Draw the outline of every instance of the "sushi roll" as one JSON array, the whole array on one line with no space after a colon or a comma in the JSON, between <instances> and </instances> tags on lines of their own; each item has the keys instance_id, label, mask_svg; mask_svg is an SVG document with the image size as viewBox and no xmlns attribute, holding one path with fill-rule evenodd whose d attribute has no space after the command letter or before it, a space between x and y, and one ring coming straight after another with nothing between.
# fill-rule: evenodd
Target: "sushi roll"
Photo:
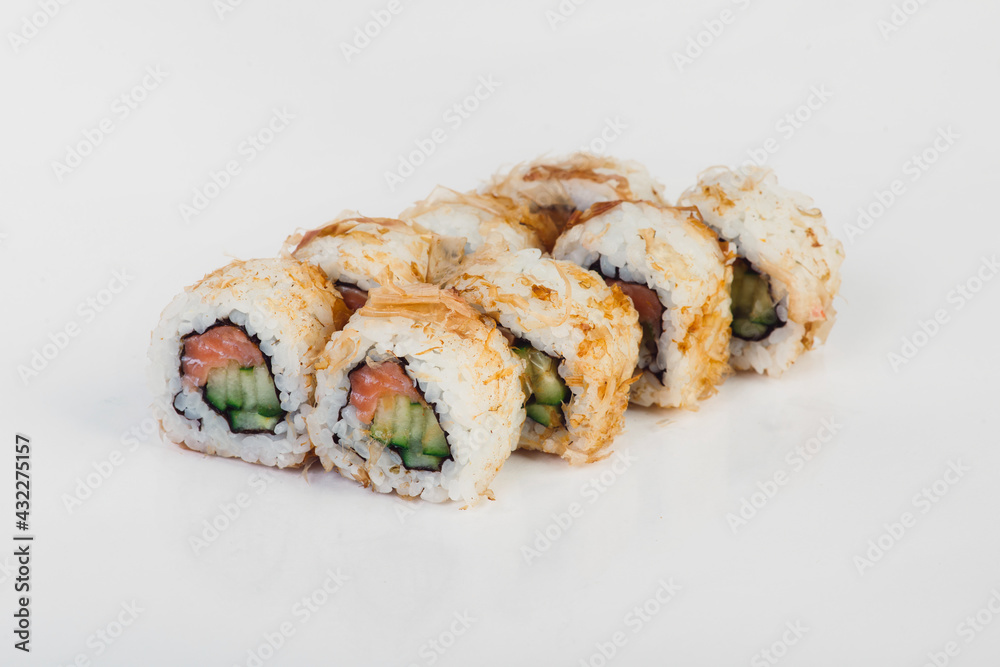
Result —
<instances>
[{"instance_id":1,"label":"sushi roll","mask_svg":"<svg viewBox=\"0 0 1000 667\"><path fill-rule=\"evenodd\" d=\"M543 257L537 248L511 252L490 246L467 258L447 284L477 309L495 319L508 335L514 352L528 363L524 379L527 417L523 427L519 447L556 454L574 464L591 462L609 455L612 439L621 431L628 395L638 357L641 334L636 311L618 288L609 288L598 275L569 262Z\"/></svg>"},{"instance_id":2,"label":"sushi roll","mask_svg":"<svg viewBox=\"0 0 1000 667\"><path fill-rule=\"evenodd\" d=\"M528 205L532 214L548 220L560 233L574 212L587 210L594 203L619 200L647 200L659 203L667 203L663 195L663 186L656 182L644 167L636 162L579 152L560 159L541 159L518 165L505 174L498 174L481 188L481 192L508 197Z\"/></svg>"},{"instance_id":3,"label":"sushi roll","mask_svg":"<svg viewBox=\"0 0 1000 667\"><path fill-rule=\"evenodd\" d=\"M376 288L343 330L333 335L317 364L316 408L309 416L308 427L317 454L324 467L382 493L392 492L431 501L462 500L470 505L489 493L489 485L515 446L524 417L524 398L520 378L525 364L511 351L499 329L456 295L427 284Z\"/></svg>"},{"instance_id":4,"label":"sushi roll","mask_svg":"<svg viewBox=\"0 0 1000 667\"><path fill-rule=\"evenodd\" d=\"M309 231L300 230L285 241L281 255L319 266L339 291L352 311L361 307L366 301L368 291L378 286L392 284L437 283L456 265L462 256L464 243L462 239L441 236L421 227L397 219L364 217L355 212L345 211L333 221L320 228Z\"/></svg>"},{"instance_id":5,"label":"sushi roll","mask_svg":"<svg viewBox=\"0 0 1000 667\"><path fill-rule=\"evenodd\" d=\"M314 394L313 362L331 334L346 322L349 312L337 292L329 286L321 270L289 259L236 261L187 288L167 306L152 336L150 382L154 397L153 409L167 439L193 450L278 467L295 466L302 463L310 448L304 418Z\"/></svg>"},{"instance_id":6,"label":"sushi roll","mask_svg":"<svg viewBox=\"0 0 1000 667\"><path fill-rule=\"evenodd\" d=\"M400 218L447 236L465 238L465 253L472 254L490 240L504 242L512 250L535 248L546 250L553 245L558 232L547 217L532 215L526 205L516 203L508 197L487 194L463 193L438 186L429 197L403 212Z\"/></svg>"},{"instance_id":7,"label":"sushi roll","mask_svg":"<svg viewBox=\"0 0 1000 667\"><path fill-rule=\"evenodd\" d=\"M634 303L643 332L637 368L642 375L631 388L631 402L642 406L691 407L700 399L712 395L727 371L731 316L729 290L731 259L712 233L699 219L696 212L647 203L611 202L596 204L585 213L575 215L552 251L555 258L568 260L600 273L609 284L618 286Z\"/></svg>"},{"instance_id":8,"label":"sushi roll","mask_svg":"<svg viewBox=\"0 0 1000 667\"><path fill-rule=\"evenodd\" d=\"M734 244L737 255L732 284L732 326L731 365L738 370L750 370L775 376L788 369L802 353L825 341L835 319L833 300L840 286L839 270L844 258L843 245L829 233L822 213L808 196L779 186L775 175L768 169L752 168L741 174L719 166L701 174L697 184L682 195L681 203L699 208L705 221L721 238Z\"/></svg>"}]
</instances>

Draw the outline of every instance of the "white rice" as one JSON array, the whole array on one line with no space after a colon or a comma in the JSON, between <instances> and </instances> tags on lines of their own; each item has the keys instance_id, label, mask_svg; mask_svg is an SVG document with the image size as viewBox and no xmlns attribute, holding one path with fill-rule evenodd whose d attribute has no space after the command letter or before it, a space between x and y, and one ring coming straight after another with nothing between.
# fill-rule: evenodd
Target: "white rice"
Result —
<instances>
[{"instance_id":1,"label":"white rice","mask_svg":"<svg viewBox=\"0 0 1000 667\"><path fill-rule=\"evenodd\" d=\"M452 269L461 259L464 243L462 239L442 236L420 226L395 219L365 217L354 211L344 211L337 218L315 231L300 230L285 240L281 255L319 266L331 282L343 282L367 291L382 285L395 284L399 285L438 281Z\"/></svg>"},{"instance_id":2,"label":"white rice","mask_svg":"<svg viewBox=\"0 0 1000 667\"><path fill-rule=\"evenodd\" d=\"M681 203L698 207L706 222L723 238L734 244L738 255L746 258L754 269L769 277L772 295L778 302L779 317L787 324L774 330L768 338L753 343L732 337L731 364L736 370L751 370L776 376L791 366L800 354L825 341L835 319L833 300L840 286L839 270L844 258L844 247L829 231L821 212L810 197L778 185L776 176L768 169L752 168L741 174L722 167L715 167L701 173L697 184L682 194Z\"/></svg>"},{"instance_id":3,"label":"white rice","mask_svg":"<svg viewBox=\"0 0 1000 667\"><path fill-rule=\"evenodd\" d=\"M580 152L562 157L550 158L544 157L513 167L508 173L495 175L480 191L509 197L517 201L524 201L536 207L565 207L582 211L599 202L622 200L630 201L647 200L666 205L663 186L656 181L642 165L637 162Z\"/></svg>"},{"instance_id":4,"label":"white rice","mask_svg":"<svg viewBox=\"0 0 1000 667\"><path fill-rule=\"evenodd\" d=\"M490 493L489 485L516 444L525 413L520 378L524 363L511 352L500 332L457 297L427 284L399 288L391 287L371 291L367 305L356 312L346 327L331 338L318 365L316 407L307 420L316 453L327 470L334 470L379 492L421 497L429 501L462 500L471 505ZM350 386L349 373L368 359L398 358L436 413L452 453L439 472L407 469L397 453L369 436L366 425L358 420L355 409L348 405Z\"/></svg>"},{"instance_id":5,"label":"white rice","mask_svg":"<svg viewBox=\"0 0 1000 667\"><path fill-rule=\"evenodd\" d=\"M714 235L689 212L645 203L623 203L612 206L595 207L562 234L553 251L554 258L569 260L587 268L599 262L602 275L652 288L664 308L656 357L652 358L644 345L640 347L639 367L643 369L642 377L631 388L631 401L639 405L658 405L664 407L693 407L698 400L714 393L727 368L731 318L729 288L732 276L730 262Z\"/></svg>"},{"instance_id":6,"label":"white rice","mask_svg":"<svg viewBox=\"0 0 1000 667\"><path fill-rule=\"evenodd\" d=\"M488 247L465 259L455 276L447 284L482 312L487 313L515 336L526 340L537 349L560 361L558 371L572 393L571 400L563 407L567 425L556 428L546 428L530 419L525 421L519 446L559 455L574 464L598 460L610 454L613 439L621 430L628 401L628 389L636 364L641 333L632 303L618 291L612 291L599 276L572 263L543 257L537 248L511 253L499 247Z\"/></svg>"},{"instance_id":7,"label":"white rice","mask_svg":"<svg viewBox=\"0 0 1000 667\"><path fill-rule=\"evenodd\" d=\"M437 187L428 198L416 204L400 214L400 219L417 224L445 236L465 238L465 253L470 254L488 243L502 243L514 250L529 248L545 249L544 237L554 239L555 232L543 229L541 221L530 214L526 206L518 204L506 197L457 192L443 187Z\"/></svg>"},{"instance_id":8,"label":"white rice","mask_svg":"<svg viewBox=\"0 0 1000 667\"><path fill-rule=\"evenodd\" d=\"M230 264L186 289L167 306L153 335L149 355L149 380L154 399L153 410L168 440L207 454L241 458L248 462L280 467L296 466L303 461L310 448L303 415L312 398L314 384L312 362L331 333L345 322L347 312L337 293L327 286L324 276L317 270L292 260L254 260ZM284 420L278 423L273 434L231 432L227 419L206 403L201 390L192 390L181 382L181 360L185 335L200 334L219 322L231 322L260 341L260 350L269 360L282 410L286 413Z\"/></svg>"}]
</instances>

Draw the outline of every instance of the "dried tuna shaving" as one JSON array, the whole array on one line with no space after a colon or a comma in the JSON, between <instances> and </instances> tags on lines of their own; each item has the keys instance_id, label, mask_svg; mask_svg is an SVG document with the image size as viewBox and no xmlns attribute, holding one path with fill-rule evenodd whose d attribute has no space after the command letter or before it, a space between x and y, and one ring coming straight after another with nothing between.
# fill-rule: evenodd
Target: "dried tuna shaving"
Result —
<instances>
[{"instance_id":1,"label":"dried tuna shaving","mask_svg":"<svg viewBox=\"0 0 1000 667\"><path fill-rule=\"evenodd\" d=\"M455 312L466 317L477 317L477 313L452 290L444 290L428 284L417 284L405 289L392 286L386 286L370 295L368 307L377 310L394 309L394 314L407 310L417 314L424 314L434 311L440 311L447 316ZM368 312L367 315L383 314Z\"/></svg>"},{"instance_id":2,"label":"dried tuna shaving","mask_svg":"<svg viewBox=\"0 0 1000 667\"><path fill-rule=\"evenodd\" d=\"M729 338L726 334L731 322L731 313L720 305L726 298L725 279L715 287L713 298L699 310L690 314L690 321L684 339L678 344L678 348L686 352L693 360L693 366L702 370L692 393L692 399L703 399L714 395L723 378L732 372L728 364ZM682 406L691 409L696 409L696 404ZM727 267L727 275L732 270Z\"/></svg>"},{"instance_id":3,"label":"dried tuna shaving","mask_svg":"<svg viewBox=\"0 0 1000 667\"><path fill-rule=\"evenodd\" d=\"M528 299L519 295L501 293L493 283L486 277L469 274L462 274L451 280L456 281L470 280L481 284L482 288L487 291L496 303L508 306L515 312L526 314L525 326L537 326L549 328L554 328L562 325L566 320L565 312L561 317L549 317L531 308L531 304ZM489 313L492 317L494 313Z\"/></svg>"},{"instance_id":4,"label":"dried tuna shaving","mask_svg":"<svg viewBox=\"0 0 1000 667\"><path fill-rule=\"evenodd\" d=\"M340 281L342 275L347 274L351 282L362 280L367 282L366 287L388 283L439 282L451 272L464 253L464 240L436 234L417 224L395 219L358 216L346 211L343 217L315 230L297 233L286 240L283 253L325 267L327 263L339 269L340 275L333 273L329 276L331 280ZM314 247L315 242L324 238L334 241L329 247Z\"/></svg>"},{"instance_id":5,"label":"dried tuna shaving","mask_svg":"<svg viewBox=\"0 0 1000 667\"><path fill-rule=\"evenodd\" d=\"M805 231L806 231L806 235L810 238L812 247L818 248L823 246L819 241L817 236L815 232L811 227L807 227Z\"/></svg>"},{"instance_id":6,"label":"dried tuna shaving","mask_svg":"<svg viewBox=\"0 0 1000 667\"><path fill-rule=\"evenodd\" d=\"M418 284L404 287L386 286L369 293L368 303L359 311L367 317L402 317L411 319L417 322L432 322L451 332L473 339L486 336L493 332L496 328L488 328L481 315L453 290L443 290L429 284Z\"/></svg>"},{"instance_id":7,"label":"dried tuna shaving","mask_svg":"<svg viewBox=\"0 0 1000 667\"><path fill-rule=\"evenodd\" d=\"M372 218L362 216L337 220L322 227L312 230L303 233L301 238L292 253L293 255L317 238L328 236L337 236L350 233L359 225L368 223L375 224L391 229L403 229L420 233L411 225L403 221L389 218ZM372 234L371 239L377 239Z\"/></svg>"},{"instance_id":8,"label":"dried tuna shaving","mask_svg":"<svg viewBox=\"0 0 1000 667\"><path fill-rule=\"evenodd\" d=\"M439 185L428 198L404 212L401 217L411 221L442 207L462 206L478 210L489 216L490 220L483 220L481 224L488 224L502 223L514 229L521 228L533 236L546 247L551 247L559 233L558 226L545 216L531 211L528 206L509 197L495 193L463 193Z\"/></svg>"},{"instance_id":9,"label":"dried tuna shaving","mask_svg":"<svg viewBox=\"0 0 1000 667\"><path fill-rule=\"evenodd\" d=\"M524 207L516 203L511 198L500 195L492 194L464 193L452 189L439 186L438 191L446 193L443 197L440 193L417 205L417 211L422 212L437 205L446 204L459 204L479 209L494 216L500 217L512 222L519 222L521 215L524 211Z\"/></svg>"},{"instance_id":10,"label":"dried tuna shaving","mask_svg":"<svg viewBox=\"0 0 1000 667\"><path fill-rule=\"evenodd\" d=\"M590 208L585 211L576 211L571 217L567 223L565 229L569 229L573 227L584 223L593 218L613 209L623 203L623 200L613 200L615 201L600 202L593 204Z\"/></svg>"},{"instance_id":11,"label":"dried tuna shaving","mask_svg":"<svg viewBox=\"0 0 1000 667\"><path fill-rule=\"evenodd\" d=\"M331 288L324 273L315 266L292 260L294 268L284 276L297 288L283 295L281 299L268 299L267 306L273 313L290 316L301 330L317 324L339 330L344 326L351 314L339 294ZM187 290L200 290L227 291L237 295L249 294L261 289L270 292L278 285L268 276L255 273L247 275L247 267L262 260L249 260L234 262L207 275ZM327 308L317 308L316 300L322 300ZM325 319L327 315L331 316L330 320Z\"/></svg>"},{"instance_id":12,"label":"dried tuna shaving","mask_svg":"<svg viewBox=\"0 0 1000 667\"><path fill-rule=\"evenodd\" d=\"M678 211L682 211L692 213L700 224L705 225L704 219L700 211L697 206L665 206L664 209Z\"/></svg>"},{"instance_id":13,"label":"dried tuna shaving","mask_svg":"<svg viewBox=\"0 0 1000 667\"><path fill-rule=\"evenodd\" d=\"M665 242L657 238L654 228L649 228L638 231L640 236L644 242L650 268L661 274L668 275L691 275L693 271L692 260L684 255L675 251Z\"/></svg>"},{"instance_id":14,"label":"dried tuna shaving","mask_svg":"<svg viewBox=\"0 0 1000 667\"><path fill-rule=\"evenodd\" d=\"M443 282L459 263L464 255L465 239L433 234L428 260L427 281L436 284Z\"/></svg>"},{"instance_id":15,"label":"dried tuna shaving","mask_svg":"<svg viewBox=\"0 0 1000 667\"><path fill-rule=\"evenodd\" d=\"M590 168L566 168L553 165L540 165L532 167L524 176L523 180L528 182L546 180L560 181L565 180L584 180L599 183L614 183L613 188L623 199L632 199L631 189L627 178L617 174L601 174Z\"/></svg>"}]
</instances>

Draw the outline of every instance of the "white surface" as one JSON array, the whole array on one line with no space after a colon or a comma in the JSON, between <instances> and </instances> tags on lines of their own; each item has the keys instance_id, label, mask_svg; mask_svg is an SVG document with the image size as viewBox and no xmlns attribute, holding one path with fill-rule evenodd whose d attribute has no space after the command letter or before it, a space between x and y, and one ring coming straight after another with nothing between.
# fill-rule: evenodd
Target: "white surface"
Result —
<instances>
[{"instance_id":1,"label":"white surface","mask_svg":"<svg viewBox=\"0 0 1000 667\"><path fill-rule=\"evenodd\" d=\"M960 651L950 665L994 665L1000 652L1000 617L968 639L957 626L1000 591L997 309L998 279L959 310L948 294L1000 250L995 208L1000 8L993 2L928 3L886 40L877 26L894 12L891 2L586 2L553 31L545 18L558 2L403 2L403 11L349 64L338 47L386 3L246 2L220 20L211 2L142 3L96 0L67 4L20 51L1 46L0 276L3 280L4 412L0 542L13 534L13 433L33 437L33 652L24 656L6 633L0 664L67 665L81 655L96 665L247 665L249 652L287 621L295 632L265 665L430 665L426 646L466 611L475 620L436 665L579 664L621 630L627 639L609 665L750 665L797 620L809 629L779 665L921 665L953 639ZM617 117L627 126L609 150L647 163L675 197L707 165L738 162L773 136L780 148L770 160L784 184L813 194L847 249L839 320L828 344L779 380L744 375L730 381L696 413L633 411L617 449L636 460L602 495L581 490L594 479L614 477L611 462L575 470L544 456L514 456L493 485L497 500L470 511L375 496L333 475L277 471L261 496L249 478L264 469L190 453L148 437L133 450L121 436L148 423L144 368L149 333L172 294L230 258L272 254L295 227L317 225L346 207L391 216L438 184L467 189L504 163L579 148ZM840 432L736 534L725 519L832 417ZM232 158L243 170L205 212L186 225L177 208ZM448 138L402 186L390 193L382 174L438 126ZM107 115L115 119L114 131L61 183L51 165ZM188 539L241 492L253 501L217 540L196 555ZM860 575L853 559L907 510L917 521L878 563ZM672 55L728 7L734 19L694 63L679 73ZM296 118L258 158L246 163L239 144L283 106ZM910 362L894 373L886 358L941 308L950 318ZM26 387L16 369L72 321L81 331ZM170 74L128 118L116 117L111 104L156 65ZM907 190L870 229L848 242L848 226L896 178ZM538 558L527 564L522 549L575 501L584 513ZM950 126L961 138L915 183L903 165ZM305 624L292 607L323 584L330 569L351 577ZM117 450L125 460L70 514L63 498ZM475 89L481 75L501 84L458 129L442 115ZM924 514L912 497L944 474L953 460L970 471ZM776 124L807 100L814 85L833 94L791 137ZM77 305L96 296L123 267L134 279L89 322ZM638 630L630 611L656 594L662 578L683 588ZM100 656L96 636L132 600L144 611ZM20 0L4 3L0 27L15 32L38 5ZM0 570L0 615L13 612L12 580Z\"/></svg>"}]
</instances>

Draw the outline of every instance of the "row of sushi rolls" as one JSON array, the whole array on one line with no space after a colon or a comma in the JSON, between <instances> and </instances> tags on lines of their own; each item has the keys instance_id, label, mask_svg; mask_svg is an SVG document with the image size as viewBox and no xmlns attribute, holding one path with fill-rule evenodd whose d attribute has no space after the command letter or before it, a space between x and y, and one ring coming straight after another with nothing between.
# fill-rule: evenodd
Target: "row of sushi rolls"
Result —
<instances>
[{"instance_id":1,"label":"row of sushi rolls","mask_svg":"<svg viewBox=\"0 0 1000 667\"><path fill-rule=\"evenodd\" d=\"M492 494L489 486L514 450L536 450L581 465L607 458L630 405L693 409L736 370L780 375L802 354L825 340L833 324L844 251L811 198L780 186L772 170L709 168L672 204L643 165L580 152L564 158L543 157L497 174L469 193L441 187L394 218L373 218L348 210L326 225L288 237L276 258L232 262L184 290L167 306L152 336L150 374L155 414L167 439L192 450L275 467L298 467L318 459L322 466L377 492L471 505Z\"/></svg>"}]
</instances>

